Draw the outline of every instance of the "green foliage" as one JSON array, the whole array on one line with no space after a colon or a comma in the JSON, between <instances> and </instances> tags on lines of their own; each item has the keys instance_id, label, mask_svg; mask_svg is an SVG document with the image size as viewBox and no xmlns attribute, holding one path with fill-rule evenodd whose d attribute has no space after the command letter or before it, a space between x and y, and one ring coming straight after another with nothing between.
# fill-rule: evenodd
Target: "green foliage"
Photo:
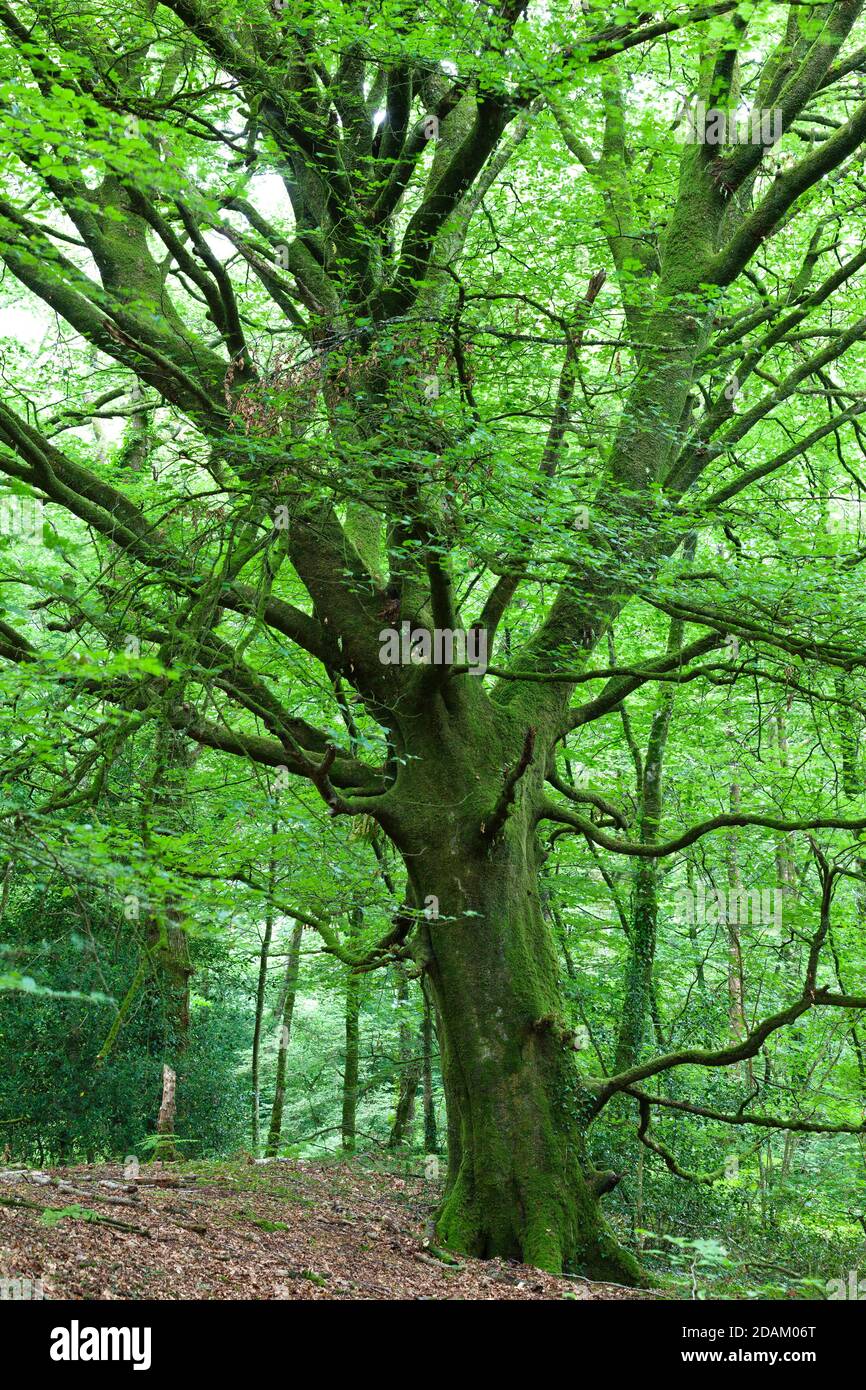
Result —
<instances>
[{"instance_id":1,"label":"green foliage","mask_svg":"<svg viewBox=\"0 0 866 1390\"><path fill-rule=\"evenodd\" d=\"M95 1161L146 1152L160 1099L165 1020L161 998L144 989L104 1066L95 1062L117 1008L136 971L136 947L123 934L116 904L96 899L86 905L51 882L15 894L4 919L7 948L18 959L25 959L42 984L38 991L0 996L0 1130L12 1158L38 1163ZM209 964L210 1008L193 1011L189 1048L180 1073L177 1130L184 1149L196 1154L217 1154L240 1139L246 1114L246 1096L236 1080L241 1051L250 1036L237 993L216 950ZM89 988L97 984L112 995Z\"/></svg>"},{"instance_id":2,"label":"green foliage","mask_svg":"<svg viewBox=\"0 0 866 1390\"><path fill-rule=\"evenodd\" d=\"M102 1214L78 1204L74 1204L61 1209L55 1208L47 1208L40 1214L40 1223L50 1228L55 1226L65 1219L69 1219L77 1221L84 1221L99 1222Z\"/></svg>"},{"instance_id":3,"label":"green foliage","mask_svg":"<svg viewBox=\"0 0 866 1390\"><path fill-rule=\"evenodd\" d=\"M620 1179L603 1198L618 1236L681 1287L748 1297L819 1287L863 1253L866 1073L866 853L864 525L864 20L856 5L662 8L566 0L526 6L246 3L11 3L0 10L0 306L8 320L0 400L0 1149L44 1164L159 1152L215 1157L262 1145L276 1091L280 1032L290 1024L281 1152L306 1156L355 1146L421 1161L422 978L450 1069L426 1057L429 1122L463 1114L463 1170L448 1187L455 1242L557 1265L594 1249L605 1269L635 1271L603 1227L577 1169ZM381 632L404 624L490 633L488 673L382 661ZM731 108L784 105L784 132L772 148L685 140L681 103L696 96ZM359 1092L347 1106L347 1017L358 1000ZM177 1081L174 1137L153 1133L170 1071ZM741 919L716 898L741 891L775 903ZM297 978L286 971L294 921L303 926ZM249 1053L259 1023L257 1139Z\"/></svg>"}]
</instances>

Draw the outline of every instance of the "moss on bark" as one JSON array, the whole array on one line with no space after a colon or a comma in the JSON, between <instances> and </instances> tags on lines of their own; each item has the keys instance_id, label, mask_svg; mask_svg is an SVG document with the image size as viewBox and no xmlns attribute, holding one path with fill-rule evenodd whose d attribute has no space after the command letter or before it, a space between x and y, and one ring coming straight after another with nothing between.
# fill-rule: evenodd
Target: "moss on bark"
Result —
<instances>
[{"instance_id":1,"label":"moss on bark","mask_svg":"<svg viewBox=\"0 0 866 1390\"><path fill-rule=\"evenodd\" d=\"M469 830L479 822L465 809L474 799L470 785L461 796L459 770L452 769L446 806L440 801L414 828L414 846L405 858L418 903L435 894L439 916L426 923L416 951L426 970L434 1000L448 1113L449 1147L446 1192L437 1221L437 1237L445 1247L483 1257L510 1257L555 1272L567 1270L634 1285L648 1282L635 1259L618 1244L601 1211L586 1142L594 1093L582 1083L574 1053L569 1047L555 945L541 911L538 889L539 854L534 831L534 803L543 781L538 767L528 770L502 832L493 845ZM406 776L417 780L432 763L423 757ZM467 784L478 781L469 764L462 763Z\"/></svg>"}]
</instances>

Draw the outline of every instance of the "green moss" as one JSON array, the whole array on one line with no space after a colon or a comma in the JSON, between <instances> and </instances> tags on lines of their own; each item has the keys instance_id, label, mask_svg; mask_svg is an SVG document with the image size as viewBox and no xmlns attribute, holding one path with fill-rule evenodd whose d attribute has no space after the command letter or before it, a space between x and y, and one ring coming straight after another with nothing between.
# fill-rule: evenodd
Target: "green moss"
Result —
<instances>
[{"instance_id":1,"label":"green moss","mask_svg":"<svg viewBox=\"0 0 866 1390\"><path fill-rule=\"evenodd\" d=\"M457 720L462 737L485 744L484 756L467 759L465 743L451 764L445 806L441 784L428 780L449 750L454 729L444 722L435 754L400 764L401 807L412 806L405 858L416 901L437 896L441 919L426 923L416 948L435 998L449 1123L449 1167L445 1197L437 1217L436 1240L443 1248L475 1256L515 1258L551 1272L580 1268L619 1283L645 1283L637 1262L618 1246L603 1219L597 1196L582 1175L591 1170L584 1141L595 1098L584 1088L568 1041L567 1010L560 991L557 955L536 891L539 860L532 805L543 790L543 760L526 770L503 830L492 847L478 833L479 818L494 808L502 777L486 778L486 768L514 766L523 746L526 725L508 712L494 730L467 698ZM502 744L501 760L490 752Z\"/></svg>"}]
</instances>

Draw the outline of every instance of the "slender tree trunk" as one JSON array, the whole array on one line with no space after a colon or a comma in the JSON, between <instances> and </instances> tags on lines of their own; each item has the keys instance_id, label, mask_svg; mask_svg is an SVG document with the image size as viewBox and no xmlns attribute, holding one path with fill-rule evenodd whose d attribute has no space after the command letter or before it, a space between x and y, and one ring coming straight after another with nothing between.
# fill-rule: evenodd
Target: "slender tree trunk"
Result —
<instances>
[{"instance_id":1,"label":"slender tree trunk","mask_svg":"<svg viewBox=\"0 0 866 1390\"><path fill-rule=\"evenodd\" d=\"M158 1146L159 1156L163 1158L175 1157L174 1137L176 1118L176 1075L173 1069L166 1064L163 1067L163 1087L161 1104L156 1126L158 1135L164 1137L164 1142Z\"/></svg>"},{"instance_id":2,"label":"slender tree trunk","mask_svg":"<svg viewBox=\"0 0 866 1390\"><path fill-rule=\"evenodd\" d=\"M285 1097L287 1057L296 998L303 924L297 921L293 928L286 971L278 1048L274 1099L266 1148L266 1157L276 1156L281 1140L283 1113Z\"/></svg>"},{"instance_id":3,"label":"slender tree trunk","mask_svg":"<svg viewBox=\"0 0 866 1390\"><path fill-rule=\"evenodd\" d=\"M597 1199L597 1176L587 1154L586 1133L594 1099L581 1085L563 1019L556 951L541 911L532 836L515 813L506 839L489 852L455 853L452 840L439 841L407 862L410 876L418 885L418 901L435 892L448 920L428 924L426 966L435 1005L448 1119L448 1176L436 1230L442 1243L473 1255L512 1257L553 1271L572 1266L594 1277L639 1283L645 1280L635 1260L619 1247L603 1219Z\"/></svg>"},{"instance_id":4,"label":"slender tree trunk","mask_svg":"<svg viewBox=\"0 0 866 1390\"><path fill-rule=\"evenodd\" d=\"M169 907L160 919L150 919L148 938L151 959L156 962L158 988L163 1006L165 1028L163 1044L164 1053L171 1061L163 1065L163 1096L157 1124L158 1142L154 1151L154 1158L171 1161L180 1157L174 1139L177 1069L189 1045L189 1011L191 964L188 935L173 908ZM170 1086L165 1082L170 1076Z\"/></svg>"},{"instance_id":5,"label":"slender tree trunk","mask_svg":"<svg viewBox=\"0 0 866 1390\"><path fill-rule=\"evenodd\" d=\"M345 1050L343 1078L341 1133L343 1150L353 1153L356 1143L356 1117L358 1093L359 1051L360 980L356 974L349 973L346 982L345 1009Z\"/></svg>"},{"instance_id":6,"label":"slender tree trunk","mask_svg":"<svg viewBox=\"0 0 866 1390\"><path fill-rule=\"evenodd\" d=\"M388 1142L388 1147L393 1150L407 1143L411 1146L413 1139L413 1125L415 1110L415 1101L422 1074L422 1058L420 1054L408 1058L402 1072L394 1121ZM420 1030L416 1046L416 1052L423 1044Z\"/></svg>"},{"instance_id":7,"label":"slender tree trunk","mask_svg":"<svg viewBox=\"0 0 866 1390\"><path fill-rule=\"evenodd\" d=\"M732 1041L740 1040L748 1033L745 1012L743 967L741 938L734 905L743 901L742 881L737 830L733 830L728 834L727 856L728 906L725 915L727 927L728 962L729 1028ZM738 814L741 809L741 790L737 779L738 771L736 763L731 771L733 779L730 788L730 814ZM751 1072L751 1062L747 1067L747 1072Z\"/></svg>"},{"instance_id":8,"label":"slender tree trunk","mask_svg":"<svg viewBox=\"0 0 866 1390\"><path fill-rule=\"evenodd\" d=\"M796 866L790 851L790 836L780 835L776 837L776 855L777 885L782 893L785 905L797 896L797 883ZM783 772L787 771L789 764L787 737L784 716L780 713L771 720L771 739L775 739L778 748L779 764Z\"/></svg>"},{"instance_id":9,"label":"slender tree trunk","mask_svg":"<svg viewBox=\"0 0 866 1390\"><path fill-rule=\"evenodd\" d=\"M148 954L153 967L153 982L161 1002L163 1015L163 1062L173 1076L171 1115L173 1125L176 1107L175 1092L180 1063L189 1045L190 1011L190 979L193 973L188 936L182 914L171 899L146 915L145 934ZM145 849L149 849L152 826L157 821L181 828L183 821L183 797L187 772L195 757L184 735L164 722L158 729L154 768L142 809L142 841ZM153 1156L172 1160L178 1155L170 1132L165 1126L162 1108L156 1133L161 1137Z\"/></svg>"},{"instance_id":10,"label":"slender tree trunk","mask_svg":"<svg viewBox=\"0 0 866 1390\"><path fill-rule=\"evenodd\" d=\"M647 1019L652 1014L655 1018L657 1032L661 1038L662 1026L655 999L653 975L657 934L658 902L658 871L655 859L640 859L634 868L632 911L629 932L629 947L623 1004L616 1050L615 1071L623 1071L639 1060L644 1040ZM657 840L663 802L663 761L671 722L676 686L670 686L662 691L651 725L645 758L637 758L639 811L639 840L645 844L654 844ZM682 646L683 623L675 619L670 626L667 649L670 654ZM694 545L687 543L686 556L693 555Z\"/></svg>"},{"instance_id":11,"label":"slender tree trunk","mask_svg":"<svg viewBox=\"0 0 866 1390\"><path fill-rule=\"evenodd\" d=\"M260 1142L260 1049L267 981L269 953L273 930L273 897L276 869L276 859L273 850L269 859L268 881L269 890L265 924L260 953L251 1062L252 1114L252 1141L254 1152L258 1155ZM276 824L272 828L272 837L276 835Z\"/></svg>"},{"instance_id":12,"label":"slender tree trunk","mask_svg":"<svg viewBox=\"0 0 866 1390\"><path fill-rule=\"evenodd\" d=\"M639 1233L644 1230L644 1185L645 1163L645 1150L641 1147L637 1159L636 1186L635 1200L633 1216L633 1226L636 1232L635 1237L638 1250L643 1250L643 1235Z\"/></svg>"},{"instance_id":13,"label":"slender tree trunk","mask_svg":"<svg viewBox=\"0 0 866 1390\"><path fill-rule=\"evenodd\" d=\"M854 699L851 677L842 671L835 675L834 681L836 694L840 702L836 714L836 718L842 763L842 781L844 795L849 798L857 796L861 789L861 778L859 766L859 718L850 707Z\"/></svg>"},{"instance_id":14,"label":"slender tree trunk","mask_svg":"<svg viewBox=\"0 0 866 1390\"><path fill-rule=\"evenodd\" d=\"M271 942L273 926L273 917L270 908L267 914L261 948L256 997L256 1002L251 1062L252 1119L252 1142L255 1153L258 1154L260 1139L260 1047L267 979L269 950Z\"/></svg>"},{"instance_id":15,"label":"slender tree trunk","mask_svg":"<svg viewBox=\"0 0 866 1390\"><path fill-rule=\"evenodd\" d=\"M701 946L696 923L693 919L688 923L688 934L693 954L696 979L701 995L707 997L707 987L704 966L704 957L701 953ZM692 896L690 901L695 902L695 878L693 858L687 854L686 859L686 877L688 889Z\"/></svg>"},{"instance_id":16,"label":"slender tree trunk","mask_svg":"<svg viewBox=\"0 0 866 1390\"><path fill-rule=\"evenodd\" d=\"M742 891L742 877L739 853L739 841L737 831L732 829L727 838L727 874L728 892L725 916L728 950L729 1033L732 1041L742 1040L748 1031L745 1007L745 987L741 935L735 906L744 901ZM727 1137L729 1155L727 1161L729 1177L737 1177L739 1172L736 1131L731 1130ZM732 781L730 787L730 812L737 815L741 808L741 791L738 779L738 766L735 762L732 767ZM760 1203L763 1212L766 1199L765 1180L760 1153L758 1158ZM741 1065L743 1077L752 1090L754 1075L753 1062L751 1058Z\"/></svg>"},{"instance_id":17,"label":"slender tree trunk","mask_svg":"<svg viewBox=\"0 0 866 1390\"><path fill-rule=\"evenodd\" d=\"M159 921L151 920L148 929L148 945L157 969L157 985L162 999L165 1022L165 1046L169 1057L180 1058L188 1048L190 1015L190 978L193 972L189 949L189 938L182 920L174 908L169 907Z\"/></svg>"},{"instance_id":18,"label":"slender tree trunk","mask_svg":"<svg viewBox=\"0 0 866 1390\"><path fill-rule=\"evenodd\" d=\"M422 1040L424 1143L425 1152L429 1154L438 1154L438 1140L433 1088L433 1012L426 987L422 987L423 1001Z\"/></svg>"},{"instance_id":19,"label":"slender tree trunk","mask_svg":"<svg viewBox=\"0 0 866 1390\"><path fill-rule=\"evenodd\" d=\"M395 1116L388 1142L389 1149L396 1149L406 1142L407 1132L411 1141L411 1129L418 1086L421 1080L422 1058L408 1017L409 989L404 966L397 968L397 997L400 1010L399 1035L399 1067Z\"/></svg>"}]
</instances>

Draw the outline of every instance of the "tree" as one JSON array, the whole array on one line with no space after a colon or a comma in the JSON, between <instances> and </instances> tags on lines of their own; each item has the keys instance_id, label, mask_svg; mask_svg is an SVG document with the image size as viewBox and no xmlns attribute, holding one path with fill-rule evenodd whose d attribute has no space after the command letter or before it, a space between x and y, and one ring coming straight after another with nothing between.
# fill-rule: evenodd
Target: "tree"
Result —
<instances>
[{"instance_id":1,"label":"tree","mask_svg":"<svg viewBox=\"0 0 866 1390\"><path fill-rule=\"evenodd\" d=\"M866 660L861 621L835 622L856 584L857 550L822 557L826 614L814 611L799 561L803 535L752 529L745 550L783 551L777 577L751 570L747 582L706 549L684 565L683 541L720 532L739 551L737 503L805 470L814 451L854 438L864 405L832 373L863 345L866 319L852 311L858 272L856 190L866 111L855 83L861 4L692 6L657 21L630 5L613 26L594 2L537 11L516 0L483 10L451 0L444 19L398 6L379 9L134 3L120 20L100 7L75 16L53 4L0 6L5 70L26 73L6 121L11 190L0 202L1 255L18 284L99 354L91 399L0 403L0 470L53 518L68 514L99 562L98 583L51 585L16 625L0 619L0 657L53 674L58 691L88 717L76 786L133 728L160 721L199 746L306 781L332 816L375 827L405 864L405 891L385 932L356 949L318 915L287 905L354 974L408 958L433 997L448 1112L448 1175L438 1239L458 1249L635 1282L645 1276L608 1230L597 1200L615 1181L591 1162L590 1125L620 1095L637 1101L644 1141L651 1109L675 1104L642 1084L685 1066L734 1067L810 1010L863 1009L866 1001L818 980L840 863L812 841L822 895L799 991L732 1042L647 1056L643 1044L652 960L627 975L621 1064L602 1076L578 1064L561 986L556 937L542 906L538 880L545 857L574 834L594 850L635 860L647 895L652 865L734 826L827 834L841 853L866 817L837 809L727 811L662 835L646 788L638 837L614 800L562 774L597 725L650 687L708 687L749 678L846 709L827 674L858 678ZM101 459L74 431L109 410L130 419L127 458L146 419L158 436L156 479ZM662 113L662 39L673 46L702 107L682 143ZM781 140L713 143L719 113L744 103L779 114ZM624 664L592 664L591 652L641 604L644 634ZM120 669L87 659L87 644L132 634L145 654ZM673 649L654 651L660 613L687 628ZM583 170L545 186L546 169L569 153ZM534 243L524 228L515 170L534 203ZM540 242L543 262L541 300L523 281ZM628 99L636 70L653 88L646 112ZM55 802L15 807L20 834ZM647 169L633 153L635 131L653 148ZM263 177L278 181L271 207L259 197ZM68 653L51 634L62 630L81 642Z\"/></svg>"},{"instance_id":2,"label":"tree","mask_svg":"<svg viewBox=\"0 0 866 1390\"><path fill-rule=\"evenodd\" d=\"M396 986L396 1004L399 1015L399 1044L398 1067L394 1119L388 1141L388 1148L397 1149L411 1136L416 1096L424 1064L424 1050L423 1027L419 1038L414 1037L410 1020L409 1003L409 989L405 969L397 971Z\"/></svg>"},{"instance_id":3,"label":"tree","mask_svg":"<svg viewBox=\"0 0 866 1390\"><path fill-rule=\"evenodd\" d=\"M290 940L283 992L283 1000L281 1012L274 1099L272 1109L266 1151L267 1156L276 1156L280 1144L285 1096L287 1060L296 998L303 924L295 923Z\"/></svg>"}]
</instances>

